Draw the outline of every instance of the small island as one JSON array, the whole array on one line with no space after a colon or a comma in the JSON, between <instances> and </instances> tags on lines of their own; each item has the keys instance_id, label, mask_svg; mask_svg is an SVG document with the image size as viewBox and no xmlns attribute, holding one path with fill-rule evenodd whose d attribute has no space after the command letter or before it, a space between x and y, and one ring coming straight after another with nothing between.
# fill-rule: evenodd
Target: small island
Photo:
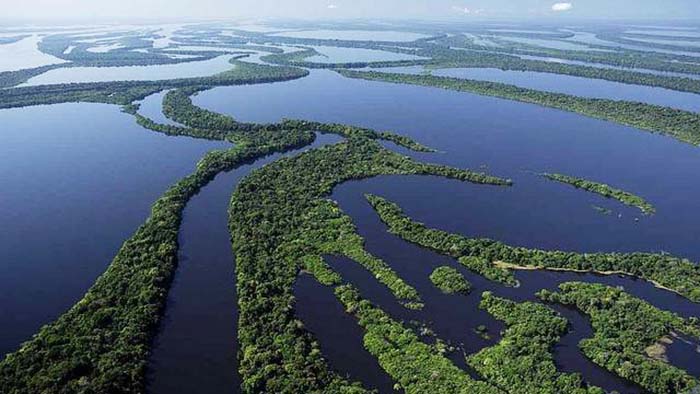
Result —
<instances>
[{"instance_id":1,"label":"small island","mask_svg":"<svg viewBox=\"0 0 700 394\"><path fill-rule=\"evenodd\" d=\"M580 178L554 173L545 173L540 174L550 180L566 184L609 198L615 199L626 205L637 207L646 215L653 215L656 211L655 207L641 197L620 189L614 188L606 184L596 182Z\"/></svg>"},{"instance_id":2,"label":"small island","mask_svg":"<svg viewBox=\"0 0 700 394\"><path fill-rule=\"evenodd\" d=\"M454 268L446 266L437 267L430 276L432 283L444 293L449 294L457 294L455 293L468 294L471 290L471 285L463 275Z\"/></svg>"}]
</instances>

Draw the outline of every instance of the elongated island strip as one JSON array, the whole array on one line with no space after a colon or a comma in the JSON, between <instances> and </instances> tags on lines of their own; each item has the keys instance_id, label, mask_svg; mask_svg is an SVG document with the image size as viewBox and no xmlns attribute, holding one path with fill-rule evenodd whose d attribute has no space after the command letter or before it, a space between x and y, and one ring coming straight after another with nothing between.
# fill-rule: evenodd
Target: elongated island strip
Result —
<instances>
[{"instance_id":1,"label":"elongated island strip","mask_svg":"<svg viewBox=\"0 0 700 394\"><path fill-rule=\"evenodd\" d=\"M369 71L342 70L335 70L345 77L359 79L392 83L425 86L495 97L539 105L581 114L595 118L614 122L644 130L666 135L696 146L700 145L700 114L671 108L636 102L586 98L565 94L540 91L502 83L425 75L404 74Z\"/></svg>"},{"instance_id":2,"label":"elongated island strip","mask_svg":"<svg viewBox=\"0 0 700 394\"><path fill-rule=\"evenodd\" d=\"M291 286L301 268L312 272L328 285L341 281L320 258L324 254L346 254L371 272L398 298L419 308L420 295L383 262L366 252L349 218L327 197L334 186L344 181L382 174L435 174L477 183L507 186L510 181L478 173L419 163L385 150L375 140L383 139L420 150L424 148L408 139L365 129L299 122L264 125L244 124L192 106L187 94L212 86L291 79L306 75L304 70L243 64L239 69L213 77L169 81L63 85L3 90L0 100L7 107L53 102L92 101L125 105L125 111L137 115L130 103L155 90L185 88L171 97L174 104L166 112L194 129L159 125L136 115L141 125L166 134L230 140L238 145L230 150L208 153L192 175L175 184L154 206L151 217L123 247L107 271L76 306L0 363L0 391L14 393L57 392L97 392L130 393L143 392L144 371L153 333L159 318L177 257L177 234L184 204L217 173L269 153L306 145L313 140L313 131L333 132L348 138L346 142L280 161L256 171L247 179L231 201L229 222L237 256L241 313L239 337L243 346L241 369L244 393L273 392L284 393L315 392L364 394L368 391L333 372L322 357L317 343L294 317ZM532 346L511 347L506 340L481 356L501 364L480 371L489 382L473 380L399 323L360 298L354 289L340 286L336 294L366 330L365 346L408 394L431 392L454 392L495 393L515 387L535 390L556 379L552 392L579 392L580 377L551 375L553 363L544 352L563 324L539 305L525 303L522 310L506 300L485 296L482 306L513 329L508 339L533 340ZM613 267L626 274L637 269L638 276L670 288L696 301L700 300L698 272L689 267L690 262L668 256L644 254L614 254L584 255L513 248L491 240L472 240L423 227L423 241L435 249L460 258L462 264L490 278L510 283L511 272L493 263L495 258L513 263L515 267L547 268L548 264L571 270L610 272ZM549 314L553 331L546 337L520 336L523 321L534 313ZM669 370L651 370L639 378L679 388L691 387L681 374L654 376ZM516 370L525 364L510 354L515 351L529 361L522 352L536 352L542 369ZM410 218L403 217L397 228L415 229ZM622 359L614 348L612 359ZM632 365L639 371L647 364Z\"/></svg>"},{"instance_id":3,"label":"elongated island strip","mask_svg":"<svg viewBox=\"0 0 700 394\"><path fill-rule=\"evenodd\" d=\"M656 211L654 206L641 197L617 188L612 187L606 184L580 178L557 173L543 173L542 176L550 180L570 185L576 188L585 190L590 192L595 193L607 198L611 198L617 200L626 205L637 207L646 215L653 215Z\"/></svg>"},{"instance_id":4,"label":"elongated island strip","mask_svg":"<svg viewBox=\"0 0 700 394\"><path fill-rule=\"evenodd\" d=\"M691 93L700 93L700 80L688 77L660 75L625 69L596 67L591 65L572 64L523 58L514 54L495 52L491 49L480 49L468 50L451 48L455 46L466 45L470 48L479 48L472 45L466 44L454 36L444 40L439 40L435 43L423 42L416 43L416 49L395 48L377 43L363 43L361 47L397 53L421 56L421 59L390 61L372 61L325 63L312 62L306 59L319 54L315 49L310 48L293 52L269 54L263 57L264 61L276 64L309 68L342 69L354 69L370 67L379 68L410 66L424 66L429 69L452 68L497 68L503 70L540 72L603 80L633 85L651 86ZM659 62L650 63L660 69L675 70L675 63ZM454 41L458 45L444 46ZM592 57L589 63L595 63L596 57ZM342 43L343 47L352 46L348 43ZM625 57L629 63L630 56ZM648 58L644 64L649 64Z\"/></svg>"},{"instance_id":5,"label":"elongated island strip","mask_svg":"<svg viewBox=\"0 0 700 394\"><path fill-rule=\"evenodd\" d=\"M433 41L442 46L442 50L455 49L462 51L460 62L467 58L472 57L477 59L482 56L504 55L519 59L523 56L530 56L543 59L559 59L585 63L593 65L602 64L618 68L605 68L609 70L617 70L621 69L625 71L638 69L652 70L685 74L700 74L700 67L696 57L678 54L632 50L621 47L614 51L569 50L535 46L496 38L492 39L501 46L494 51L494 47L476 44L472 38L459 34L448 36ZM608 72L604 71L596 78L607 79ZM606 46L588 45L592 48L606 49ZM570 74L562 69L556 73ZM539 71L533 69L529 71ZM647 84L643 82L639 84Z\"/></svg>"},{"instance_id":6,"label":"elongated island strip","mask_svg":"<svg viewBox=\"0 0 700 394\"><path fill-rule=\"evenodd\" d=\"M397 383L395 387L404 390L406 394L443 393L503 394L508 392L489 382L475 379L454 364L438 350L436 346L424 343L417 334L368 301L361 298L359 292L350 285L342 285L335 288L335 293L347 311L353 315L365 331L363 345L379 362L381 366Z\"/></svg>"},{"instance_id":7,"label":"elongated island strip","mask_svg":"<svg viewBox=\"0 0 700 394\"><path fill-rule=\"evenodd\" d=\"M285 81L301 78L310 74L307 70L291 67L278 67L244 62L239 60L242 56L237 56L229 60L232 66L230 70L207 77L200 77L153 81L125 81L103 82L73 83L19 87L0 89L0 108L14 108L34 105L53 104L72 102L89 102L122 105L129 105L154 93L170 89L199 87L200 90L217 86L241 85Z\"/></svg>"},{"instance_id":8,"label":"elongated island strip","mask_svg":"<svg viewBox=\"0 0 700 394\"><path fill-rule=\"evenodd\" d=\"M489 279L509 285L517 284L510 269L533 269L556 270L605 274L624 274L647 280L655 285L677 293L695 302L700 302L700 266L688 260L664 254L642 253L580 253L552 250L552 251L511 246L495 240L480 238L469 238L461 235L430 228L406 216L398 205L376 195L367 195L367 199L391 232L408 241L458 259L463 264L473 271Z\"/></svg>"}]
</instances>

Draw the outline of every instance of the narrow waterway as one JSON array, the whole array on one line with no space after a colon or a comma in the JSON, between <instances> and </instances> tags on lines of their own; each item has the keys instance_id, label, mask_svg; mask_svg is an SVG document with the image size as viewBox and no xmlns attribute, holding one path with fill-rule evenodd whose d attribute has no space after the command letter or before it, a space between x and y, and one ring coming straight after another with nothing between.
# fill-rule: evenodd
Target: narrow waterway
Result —
<instances>
[{"instance_id":1,"label":"narrow waterway","mask_svg":"<svg viewBox=\"0 0 700 394\"><path fill-rule=\"evenodd\" d=\"M240 380L238 376L237 357L238 348L236 327L238 312L236 292L235 267L227 224L227 211L229 200L238 182L252 171L285 156L295 155L303 151L340 141L339 137L332 135L318 135L316 141L306 148L269 156L218 176L189 202L185 210L180 232L179 263L168 298L164 319L154 345L149 367L148 390L151 394L198 393L216 394L239 393Z\"/></svg>"},{"instance_id":2,"label":"narrow waterway","mask_svg":"<svg viewBox=\"0 0 700 394\"><path fill-rule=\"evenodd\" d=\"M473 375L473 371L466 367L463 354L474 354L485 347L496 345L504 324L478 308L482 291L491 291L500 296L517 301L539 301L534 294L541 289L556 290L559 284L572 281L594 282L612 286L622 286L627 292L648 302L657 307L675 312L684 317L700 315L700 306L670 292L655 288L651 283L622 276L606 276L562 272L528 271L515 272L522 285L517 288L510 288L487 280L467 270L452 259L408 243L389 233L363 197L365 191L382 195L407 193L398 182L387 182L388 179L432 178L428 177L380 177L367 180L350 182L337 187L332 196L353 219L361 235L365 238L368 251L383 259L408 283L417 289L426 303L422 311L411 311L400 306L387 288L377 282L372 275L358 264L344 257L325 256L329 265L360 290L361 294L395 318L406 323L416 321L433 331L438 337L456 346L458 350L450 355L453 363ZM570 323L569 330L553 349L554 361L563 371L580 373L589 384L624 393L643 393L641 388L594 364L579 351L578 342L594 335L588 318L577 311L554 305L553 308L563 314ZM352 371L356 366L347 366L347 361L336 355L345 355L349 359L362 358L365 350L334 334L332 329L323 326L323 313L316 312L323 304L331 302L323 292L308 286L298 286L295 293L300 304L311 303L299 309L301 318L317 337L332 366L344 366L342 371ZM446 295L437 290L428 279L430 272L439 265L451 266L461 271L472 284L473 290L470 295ZM697 359L696 347L678 341L669 350L669 359L671 363L691 373L695 371L692 360ZM362 371L349 372L370 387L381 387L381 381L372 378ZM474 331L480 324L486 327L490 338L483 338ZM414 210L417 202L411 201L405 208ZM433 210L437 209L435 204L430 204Z\"/></svg>"}]
</instances>

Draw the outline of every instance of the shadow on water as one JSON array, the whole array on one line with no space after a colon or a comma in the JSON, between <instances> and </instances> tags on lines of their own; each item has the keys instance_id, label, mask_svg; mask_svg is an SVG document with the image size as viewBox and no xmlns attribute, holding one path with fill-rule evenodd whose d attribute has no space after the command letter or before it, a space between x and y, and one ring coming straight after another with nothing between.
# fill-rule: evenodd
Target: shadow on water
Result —
<instances>
[{"instance_id":1,"label":"shadow on water","mask_svg":"<svg viewBox=\"0 0 700 394\"><path fill-rule=\"evenodd\" d=\"M237 359L238 345L236 339L237 305L234 257L232 253L227 225L227 210L230 197L238 182L252 171L285 156L291 156L306 150L338 142L340 138L333 135L317 135L316 141L308 147L283 154L272 155L218 176L189 202L185 210L179 237L180 241L179 264L168 298L164 319L154 345L149 367L148 388L150 393L239 393L240 381L237 371Z\"/></svg>"}]
</instances>

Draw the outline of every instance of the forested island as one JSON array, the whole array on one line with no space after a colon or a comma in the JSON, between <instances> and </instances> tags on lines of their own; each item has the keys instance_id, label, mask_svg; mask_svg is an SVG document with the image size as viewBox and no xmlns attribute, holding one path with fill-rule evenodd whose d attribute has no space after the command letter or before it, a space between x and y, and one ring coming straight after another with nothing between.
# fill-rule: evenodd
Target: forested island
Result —
<instances>
[{"instance_id":1,"label":"forested island","mask_svg":"<svg viewBox=\"0 0 700 394\"><path fill-rule=\"evenodd\" d=\"M444 292L449 294L460 293L468 294L471 290L471 285L458 271L451 267L446 266L442 266L435 269L431 275L430 278L434 285Z\"/></svg>"}]
</instances>

